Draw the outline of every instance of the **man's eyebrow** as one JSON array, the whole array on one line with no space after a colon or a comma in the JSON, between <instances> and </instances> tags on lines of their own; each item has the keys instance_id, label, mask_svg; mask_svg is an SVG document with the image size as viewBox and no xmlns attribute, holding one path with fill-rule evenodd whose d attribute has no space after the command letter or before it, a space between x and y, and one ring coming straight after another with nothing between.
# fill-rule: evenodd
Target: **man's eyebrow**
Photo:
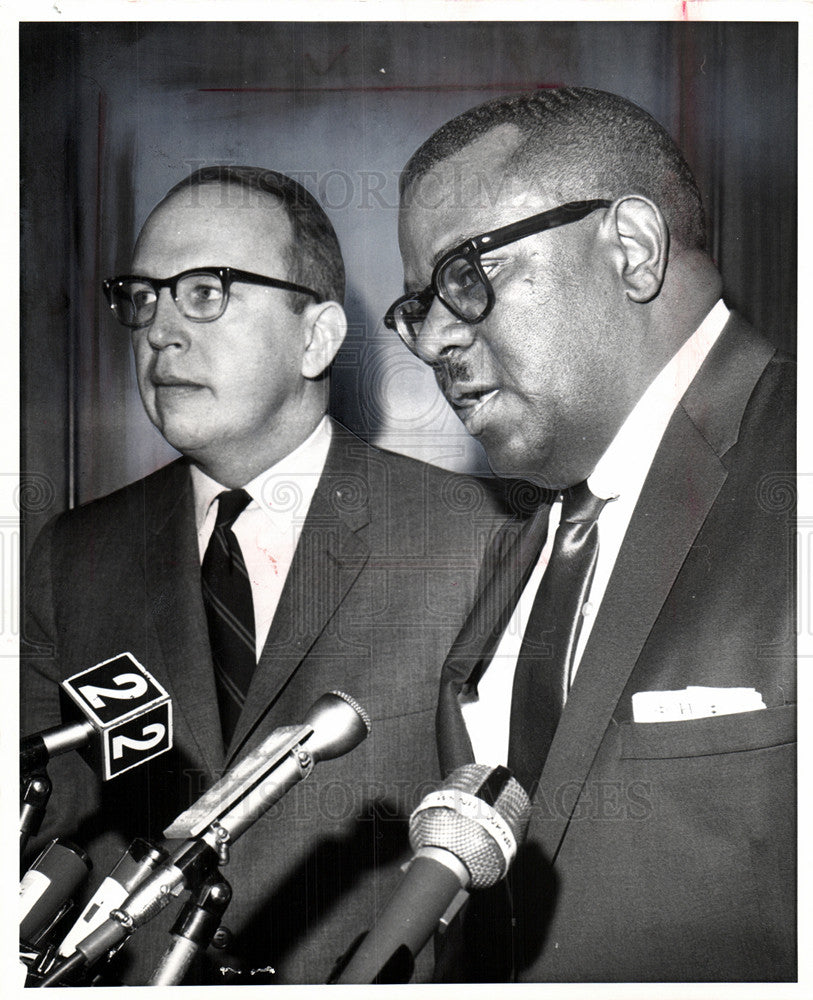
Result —
<instances>
[{"instance_id":1,"label":"man's eyebrow","mask_svg":"<svg viewBox=\"0 0 813 1000\"><path fill-rule=\"evenodd\" d=\"M460 247L475 236L461 232L435 253L430 260L430 265L433 270L440 259ZM405 294L413 294L423 290L426 286L412 285L406 281L403 286ZM473 235L482 235L478 233Z\"/></svg>"},{"instance_id":2,"label":"man's eyebrow","mask_svg":"<svg viewBox=\"0 0 813 1000\"><path fill-rule=\"evenodd\" d=\"M451 240L433 256L430 262L433 269L442 257L456 249L473 237L460 232L453 240Z\"/></svg>"},{"instance_id":3,"label":"man's eyebrow","mask_svg":"<svg viewBox=\"0 0 813 1000\"><path fill-rule=\"evenodd\" d=\"M430 264L433 269L440 259L446 255L456 250L473 239L487 235L494 230L489 230L485 231L477 231L473 233L465 231L460 232L432 257ZM478 251L482 254L487 253L487 248Z\"/></svg>"}]
</instances>

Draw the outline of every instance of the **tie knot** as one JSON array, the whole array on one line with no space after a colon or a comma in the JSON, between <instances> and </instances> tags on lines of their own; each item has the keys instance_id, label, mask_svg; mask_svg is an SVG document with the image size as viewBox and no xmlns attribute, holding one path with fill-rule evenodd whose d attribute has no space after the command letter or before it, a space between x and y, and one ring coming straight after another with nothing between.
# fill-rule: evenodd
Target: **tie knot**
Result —
<instances>
[{"instance_id":1,"label":"tie knot","mask_svg":"<svg viewBox=\"0 0 813 1000\"><path fill-rule=\"evenodd\" d=\"M215 524L215 528L229 528L248 505L252 499L249 493L243 489L238 489L221 492L218 496L218 507Z\"/></svg>"},{"instance_id":2,"label":"tie knot","mask_svg":"<svg viewBox=\"0 0 813 1000\"><path fill-rule=\"evenodd\" d=\"M597 497L590 491L585 481L562 492L562 507L561 522L595 522L606 504L608 500Z\"/></svg>"}]
</instances>

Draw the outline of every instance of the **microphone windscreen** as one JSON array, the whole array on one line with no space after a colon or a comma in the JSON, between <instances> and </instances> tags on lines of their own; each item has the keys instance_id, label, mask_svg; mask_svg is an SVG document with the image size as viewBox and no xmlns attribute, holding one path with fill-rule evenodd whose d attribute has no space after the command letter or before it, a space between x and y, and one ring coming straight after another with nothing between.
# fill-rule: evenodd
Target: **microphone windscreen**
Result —
<instances>
[{"instance_id":1,"label":"microphone windscreen","mask_svg":"<svg viewBox=\"0 0 813 1000\"><path fill-rule=\"evenodd\" d=\"M526 792L506 768L472 763L463 766L454 771L437 791L426 796L410 818L410 843L415 852L426 847L437 847L449 851L463 862L471 877L470 888L477 889L493 886L505 875L516 854L517 846L524 838L530 817L531 805Z\"/></svg>"},{"instance_id":2,"label":"microphone windscreen","mask_svg":"<svg viewBox=\"0 0 813 1000\"><path fill-rule=\"evenodd\" d=\"M313 727L314 733L307 739L306 748L317 761L328 760L341 756L354 748L367 737L371 729L371 722L365 709L349 695L341 691L331 691L321 696L310 708L304 721Z\"/></svg>"}]
</instances>

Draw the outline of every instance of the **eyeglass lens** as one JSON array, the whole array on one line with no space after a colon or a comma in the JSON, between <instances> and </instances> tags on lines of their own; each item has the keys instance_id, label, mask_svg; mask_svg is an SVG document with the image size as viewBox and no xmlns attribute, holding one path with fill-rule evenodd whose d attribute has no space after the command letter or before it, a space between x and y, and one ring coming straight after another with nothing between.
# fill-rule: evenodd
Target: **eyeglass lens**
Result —
<instances>
[{"instance_id":1,"label":"eyeglass lens","mask_svg":"<svg viewBox=\"0 0 813 1000\"><path fill-rule=\"evenodd\" d=\"M429 307L416 297L405 301L397 306L394 311L396 330L408 344L414 343L418 337Z\"/></svg>"},{"instance_id":2,"label":"eyeglass lens","mask_svg":"<svg viewBox=\"0 0 813 1000\"><path fill-rule=\"evenodd\" d=\"M441 267L436 279L440 300L466 322L476 322L488 308L489 299L488 292L481 273L474 263L461 255L452 258ZM434 299L434 295L422 293L401 303L394 311L396 328L403 339L411 346L417 341L423 324Z\"/></svg>"},{"instance_id":3,"label":"eyeglass lens","mask_svg":"<svg viewBox=\"0 0 813 1000\"><path fill-rule=\"evenodd\" d=\"M141 281L126 281L113 284L110 291L111 302L116 316L119 321L128 326L138 326L143 325L151 320L155 310L156 294L151 285Z\"/></svg>"},{"instance_id":4,"label":"eyeglass lens","mask_svg":"<svg viewBox=\"0 0 813 1000\"><path fill-rule=\"evenodd\" d=\"M174 291L174 298L177 306L184 316L191 319L204 321L217 318L223 311L225 292L220 276L214 274L201 272L185 275L177 281ZM147 281L135 279L116 283L111 290L111 299L116 316L125 325L135 327L147 325L155 316L158 296L153 285Z\"/></svg>"},{"instance_id":5,"label":"eyeglass lens","mask_svg":"<svg viewBox=\"0 0 813 1000\"><path fill-rule=\"evenodd\" d=\"M462 256L455 256L445 263L437 276L437 285L441 299L450 305L468 322L476 321L488 307L488 293L480 272L473 262Z\"/></svg>"}]
</instances>

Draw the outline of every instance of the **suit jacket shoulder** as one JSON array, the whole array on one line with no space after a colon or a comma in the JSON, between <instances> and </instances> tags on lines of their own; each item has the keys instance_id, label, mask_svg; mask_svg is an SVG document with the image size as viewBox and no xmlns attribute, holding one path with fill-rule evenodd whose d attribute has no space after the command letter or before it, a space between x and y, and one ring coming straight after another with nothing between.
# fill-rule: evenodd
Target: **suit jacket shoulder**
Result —
<instances>
[{"instance_id":1,"label":"suit jacket shoulder","mask_svg":"<svg viewBox=\"0 0 813 1000\"><path fill-rule=\"evenodd\" d=\"M334 495L335 508L340 514L350 506L362 507L369 504L380 516L391 519L394 533L406 539L414 538L415 530L424 535L437 532L440 536L433 541L444 546L458 540L455 534L467 523L492 528L507 516L499 481L483 479L449 471L404 455L380 449L367 443L334 421L334 440L325 469L323 485L342 492L342 479L346 478L350 488L346 496Z\"/></svg>"}]
</instances>

